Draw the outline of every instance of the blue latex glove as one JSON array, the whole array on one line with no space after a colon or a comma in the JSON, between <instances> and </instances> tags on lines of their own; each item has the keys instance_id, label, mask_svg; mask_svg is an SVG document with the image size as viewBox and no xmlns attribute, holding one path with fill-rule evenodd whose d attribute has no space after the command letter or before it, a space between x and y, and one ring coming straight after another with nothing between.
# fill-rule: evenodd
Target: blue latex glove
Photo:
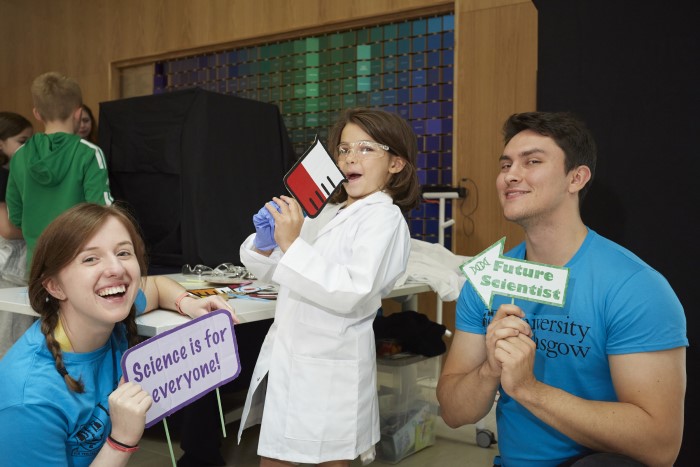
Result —
<instances>
[{"instance_id":1,"label":"blue latex glove","mask_svg":"<svg viewBox=\"0 0 700 467\"><path fill-rule=\"evenodd\" d=\"M261 251L267 251L272 250L278 246L274 239L274 219L265 206L263 206L253 217L253 222L255 227L256 233L254 240L254 244L257 249ZM279 206L273 201L269 202L279 211Z\"/></svg>"}]
</instances>

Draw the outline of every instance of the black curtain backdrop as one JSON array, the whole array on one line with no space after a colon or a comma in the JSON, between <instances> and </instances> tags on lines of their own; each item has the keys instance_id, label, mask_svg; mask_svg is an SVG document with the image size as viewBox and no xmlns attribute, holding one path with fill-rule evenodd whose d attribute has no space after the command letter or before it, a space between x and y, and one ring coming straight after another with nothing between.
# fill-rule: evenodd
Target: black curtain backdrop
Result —
<instances>
[{"instance_id":1,"label":"black curtain backdrop","mask_svg":"<svg viewBox=\"0 0 700 467\"><path fill-rule=\"evenodd\" d=\"M194 265L199 263L214 267L223 262L240 264L239 247L248 235L254 232L252 217L271 197L286 193L282 179L294 162L295 155L279 110L276 105L198 89L104 102L100 104L99 142L108 160L112 193L116 200L128 202L143 231L151 262L151 273L166 272L168 267L178 272L184 263Z\"/></svg>"},{"instance_id":2,"label":"black curtain backdrop","mask_svg":"<svg viewBox=\"0 0 700 467\"><path fill-rule=\"evenodd\" d=\"M539 42L537 104L540 111L573 111L588 123L598 142L599 156L596 177L582 210L584 222L599 233L630 249L667 278L679 297L685 309L690 343L687 355L688 378L684 440L676 466L698 465L699 447L700 420L694 415L700 412L700 321L693 291L697 276L694 272L700 259L698 217L700 212L697 182L700 178L700 152L698 146L700 95L700 36L698 25L700 10L697 2L578 0L535 0L539 18Z\"/></svg>"}]
</instances>

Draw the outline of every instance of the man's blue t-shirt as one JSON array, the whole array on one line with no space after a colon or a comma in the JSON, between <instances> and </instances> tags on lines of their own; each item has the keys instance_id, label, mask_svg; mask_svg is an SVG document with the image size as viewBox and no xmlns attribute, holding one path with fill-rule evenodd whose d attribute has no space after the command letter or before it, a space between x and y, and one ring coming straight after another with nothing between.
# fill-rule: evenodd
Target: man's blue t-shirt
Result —
<instances>
[{"instance_id":1,"label":"man's blue t-shirt","mask_svg":"<svg viewBox=\"0 0 700 467\"><path fill-rule=\"evenodd\" d=\"M590 230L578 253L565 266L569 268L569 280L564 308L516 299L514 303L523 310L532 329L537 347L534 372L537 380L588 400L617 401L607 356L671 349L688 345L684 312L681 304L665 278L628 250ZM588 450L535 417L500 388L497 416L500 455L504 466L555 466L567 459ZM500 304L511 303L511 297L495 296L491 308L487 308L468 281L460 295L457 306L456 328L461 331L484 335ZM525 259L525 244L521 243L505 256L520 259Z\"/></svg>"}]
</instances>

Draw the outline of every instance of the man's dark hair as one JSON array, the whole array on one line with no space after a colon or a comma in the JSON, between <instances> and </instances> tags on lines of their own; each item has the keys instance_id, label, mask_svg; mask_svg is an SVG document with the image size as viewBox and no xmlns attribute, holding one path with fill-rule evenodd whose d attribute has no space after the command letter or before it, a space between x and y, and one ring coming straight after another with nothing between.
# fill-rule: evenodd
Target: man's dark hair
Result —
<instances>
[{"instance_id":1,"label":"man's dark hair","mask_svg":"<svg viewBox=\"0 0 700 467\"><path fill-rule=\"evenodd\" d=\"M597 158L597 148L592 134L583 121L570 112L526 112L514 114L506 120L503 127L504 143L507 144L517 134L525 130L531 130L541 135L551 137L554 141L563 151L565 155L565 169L566 173L579 166L585 165L590 168L591 178L579 193L579 201L583 200L594 178Z\"/></svg>"}]
</instances>

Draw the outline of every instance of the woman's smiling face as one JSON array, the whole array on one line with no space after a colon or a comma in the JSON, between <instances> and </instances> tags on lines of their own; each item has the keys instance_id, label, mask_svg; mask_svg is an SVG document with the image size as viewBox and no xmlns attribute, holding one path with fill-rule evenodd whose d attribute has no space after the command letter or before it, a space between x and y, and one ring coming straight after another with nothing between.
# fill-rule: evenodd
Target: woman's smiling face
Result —
<instances>
[{"instance_id":1,"label":"woman's smiling face","mask_svg":"<svg viewBox=\"0 0 700 467\"><path fill-rule=\"evenodd\" d=\"M126 228L117 218L111 216L84 246L70 263L62 269L56 277L46 281L45 287L60 303L60 311L64 318L69 321L74 332L97 332L101 329L110 334L114 324L123 320L128 316L139 288L141 273L139 264L134 252L133 242Z\"/></svg>"}]
</instances>

